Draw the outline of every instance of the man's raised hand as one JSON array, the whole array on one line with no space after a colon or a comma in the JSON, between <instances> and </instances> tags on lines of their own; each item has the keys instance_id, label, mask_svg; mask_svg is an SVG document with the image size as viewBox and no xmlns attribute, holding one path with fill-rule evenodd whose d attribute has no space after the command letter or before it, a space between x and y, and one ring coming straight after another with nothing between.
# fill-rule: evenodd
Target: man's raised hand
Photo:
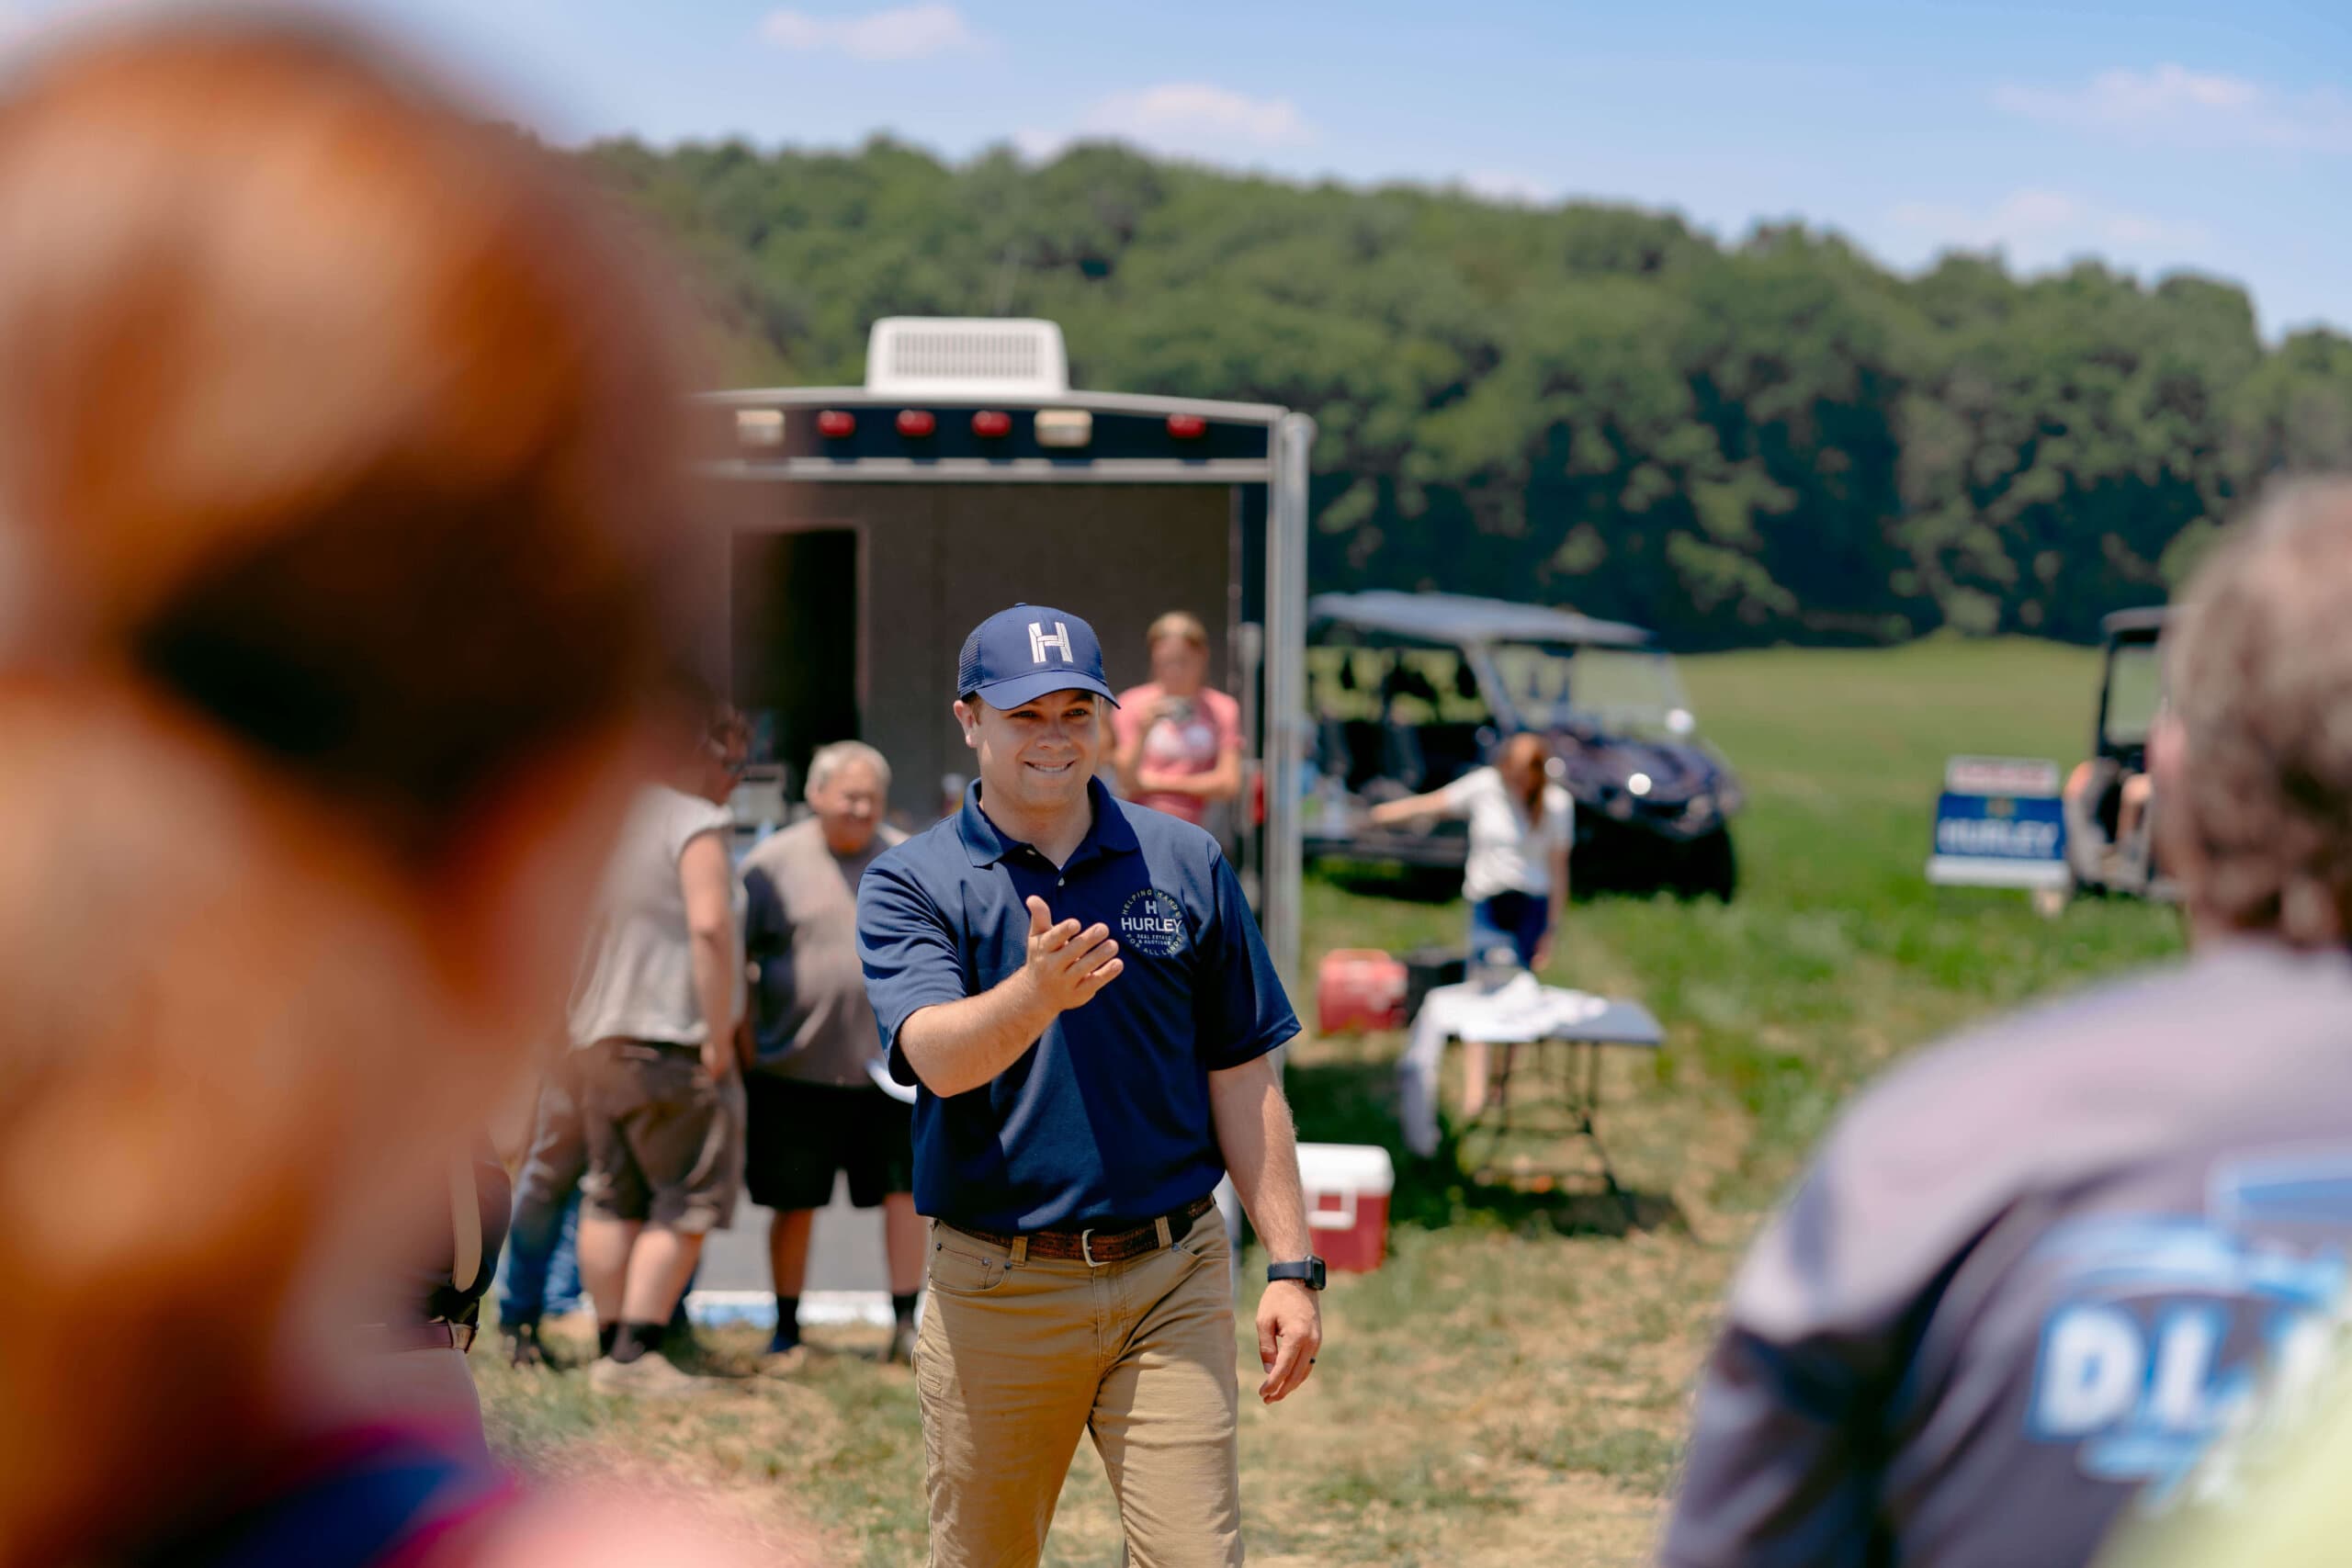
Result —
<instances>
[{"instance_id":1,"label":"man's raised hand","mask_svg":"<svg viewBox=\"0 0 2352 1568\"><path fill-rule=\"evenodd\" d=\"M1057 1013L1082 1006L1123 970L1116 942L1109 939L1108 927L1099 922L1081 931L1075 919L1054 923L1044 899L1032 896L1024 901L1030 916L1025 970L1040 998Z\"/></svg>"}]
</instances>

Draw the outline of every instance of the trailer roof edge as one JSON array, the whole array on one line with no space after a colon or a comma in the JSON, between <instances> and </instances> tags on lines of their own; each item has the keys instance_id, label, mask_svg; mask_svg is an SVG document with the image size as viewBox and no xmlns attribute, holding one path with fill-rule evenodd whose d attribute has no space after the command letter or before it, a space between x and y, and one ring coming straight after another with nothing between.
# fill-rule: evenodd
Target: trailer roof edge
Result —
<instances>
[{"instance_id":1,"label":"trailer roof edge","mask_svg":"<svg viewBox=\"0 0 2352 1568\"><path fill-rule=\"evenodd\" d=\"M697 401L718 406L899 406L1045 409L1075 408L1097 412L1154 414L1190 413L1215 420L1273 425L1291 411L1273 405L1154 395L1077 390L1048 396L1032 394L924 398L911 394L878 393L864 388L793 388L707 390L695 395Z\"/></svg>"}]
</instances>

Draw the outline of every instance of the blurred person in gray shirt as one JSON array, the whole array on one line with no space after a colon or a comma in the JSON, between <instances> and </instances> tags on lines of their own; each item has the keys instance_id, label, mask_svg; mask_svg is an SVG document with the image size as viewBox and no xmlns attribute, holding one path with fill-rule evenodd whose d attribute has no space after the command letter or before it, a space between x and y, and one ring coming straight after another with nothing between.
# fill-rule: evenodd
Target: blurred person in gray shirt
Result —
<instances>
[{"instance_id":1,"label":"blurred person in gray shirt","mask_svg":"<svg viewBox=\"0 0 2352 1568\"><path fill-rule=\"evenodd\" d=\"M882 1209L895 1324L888 1359L909 1359L924 1259L925 1229L912 1201L911 1107L883 1089L879 1031L867 995L855 937L856 887L868 864L906 836L884 822L891 774L887 760L873 747L853 740L820 748L811 759L806 796L814 815L765 839L744 860L752 953L760 969L756 1057L745 1082L750 1113L746 1185L753 1201L775 1210L769 1242L778 1323L763 1370L778 1374L796 1371L802 1359L797 1314L815 1212L830 1203L837 1173L846 1173L854 1206Z\"/></svg>"},{"instance_id":2,"label":"blurred person in gray shirt","mask_svg":"<svg viewBox=\"0 0 2352 1568\"><path fill-rule=\"evenodd\" d=\"M699 1386L659 1350L707 1236L733 1212L741 1181L743 1145L733 1131L730 1100L741 1065L736 1021L742 986L741 888L730 862L732 816L708 797L714 746L724 754L724 711L706 690L684 685L673 694L672 781L646 787L632 804L600 891L592 935L569 1009L570 1042L582 1055L579 1075L586 1154L579 1245L581 1276L596 1307L601 1353L590 1374L597 1391L665 1398Z\"/></svg>"},{"instance_id":3,"label":"blurred person in gray shirt","mask_svg":"<svg viewBox=\"0 0 2352 1568\"><path fill-rule=\"evenodd\" d=\"M2167 643L2168 706L2150 743L2165 853L2181 880L2194 954L2183 964L2089 991L1921 1054L1859 1099L1745 1263L1699 1392L1686 1471L1660 1551L1672 1566L1921 1564L1955 1568L2084 1563L2120 1516L2165 1510L2209 1443L2245 1415L2253 1390L2312 1366L2344 1305L2352 1226L2352 481L2282 488L2232 532L2191 584Z\"/></svg>"}]
</instances>

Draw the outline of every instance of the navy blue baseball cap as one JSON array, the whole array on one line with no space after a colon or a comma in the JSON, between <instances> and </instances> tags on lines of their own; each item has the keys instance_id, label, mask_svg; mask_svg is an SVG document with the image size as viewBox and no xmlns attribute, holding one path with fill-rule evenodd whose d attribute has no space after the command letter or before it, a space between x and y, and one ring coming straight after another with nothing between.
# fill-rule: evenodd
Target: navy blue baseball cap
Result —
<instances>
[{"instance_id":1,"label":"navy blue baseball cap","mask_svg":"<svg viewBox=\"0 0 2352 1568\"><path fill-rule=\"evenodd\" d=\"M959 655L956 690L960 695L978 694L997 709L1009 709L1057 691L1082 690L1098 694L1116 706L1115 695L1104 679L1100 640L1089 624L1076 615L1047 607L1018 604L983 620L967 637Z\"/></svg>"}]
</instances>

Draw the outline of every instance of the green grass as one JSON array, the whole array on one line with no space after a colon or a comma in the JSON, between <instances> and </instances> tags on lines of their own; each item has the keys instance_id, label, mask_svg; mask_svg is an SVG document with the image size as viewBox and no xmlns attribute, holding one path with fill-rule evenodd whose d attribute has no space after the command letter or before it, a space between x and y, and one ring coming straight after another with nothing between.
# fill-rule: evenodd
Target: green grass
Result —
<instances>
[{"instance_id":1,"label":"green grass","mask_svg":"<svg viewBox=\"0 0 2352 1568\"><path fill-rule=\"evenodd\" d=\"M2055 924L2034 916L2021 894L1929 887L1924 879L1933 805L1947 756L1965 751L2078 760L2087 740L2098 669L2094 653L2036 642L1927 642L1894 651L1780 650L1688 660L1683 668L1703 734L1727 756L1747 788L1749 806L1735 825L1744 882L1732 906L1607 897L1579 904L1559 942L1552 976L1570 985L1641 996L1669 1027L1659 1081L1726 1097L1749 1119L1733 1179L1747 1181L1747 1200L1781 1179L1857 1081L1894 1054L1981 1013L2177 950L2178 920L2169 910L2130 902L2081 902ZM1405 947L1459 939L1461 907L1366 898L1318 879L1308 886L1309 959L1336 945Z\"/></svg>"},{"instance_id":2,"label":"green grass","mask_svg":"<svg viewBox=\"0 0 2352 1568\"><path fill-rule=\"evenodd\" d=\"M1633 1212L1601 1190L1589 1150L1536 1134L1447 1142L1435 1161L1412 1161L1396 1138L1393 1036L1302 1042L1293 1055L1290 1089L1305 1137L1388 1145L1399 1164L1391 1262L1374 1275L1339 1280L1326 1300L1329 1341L1309 1390L1274 1412L1244 1400L1242 1454L1252 1560L1261 1563L1628 1563L1642 1561L1679 1449L1685 1403L1727 1272L1760 1213L1853 1089L1895 1055L1988 1012L2177 951L2177 917L2142 904L2085 902L2045 922L2016 893L1930 889L1921 877L1944 758L1961 750L2077 760L2089 730L2096 657L2047 644L1934 642L1894 651L1776 651L1692 660L1684 668L1703 731L1741 773L1750 803L1736 825L1744 880L1735 904L1606 897L1578 903L1557 946L1552 979L1648 1001L1669 1035L1656 1058L1615 1053L1600 1128ZM498 1444L542 1472L584 1474L616 1459L733 1506L755 1529L818 1530L835 1562L897 1565L922 1560L922 1439L905 1373L840 1357L792 1385L736 1391L683 1411L641 1412L593 1398L576 1374L524 1378L484 1367L485 1400ZM1308 961L1338 946L1410 947L1460 938L1462 907L1370 897L1318 876L1307 886ZM1047 1561L1070 1566L1116 1562L1115 1513L1091 1451L1081 1445ZM713 1348L721 1365L747 1365L750 1346L722 1339ZM1237 1344L1237 1367L1254 1380L1254 1350Z\"/></svg>"}]
</instances>

